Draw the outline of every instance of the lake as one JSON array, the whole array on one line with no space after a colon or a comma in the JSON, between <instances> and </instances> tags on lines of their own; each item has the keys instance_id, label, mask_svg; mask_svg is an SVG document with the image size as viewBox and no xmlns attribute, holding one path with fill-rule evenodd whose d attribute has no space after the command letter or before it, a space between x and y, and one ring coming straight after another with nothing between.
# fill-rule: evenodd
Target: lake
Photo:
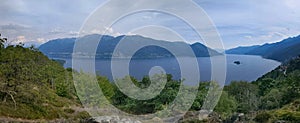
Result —
<instances>
[{"instance_id":1,"label":"lake","mask_svg":"<svg viewBox=\"0 0 300 123\"><path fill-rule=\"evenodd\" d=\"M271 71L280 65L282 63L272 60L263 58L259 56L243 55L227 55L226 57L227 63L226 84L228 84L232 81L254 81L263 75ZM176 59L174 58L163 58L159 59L134 59L130 61L129 68L129 74L139 80L141 80L144 76L148 75L152 67L159 66L164 69L167 74L172 74L173 78L177 80L181 78L180 68ZM207 81L211 80L211 63L209 57L199 57L197 59L200 72L200 81ZM98 74L106 77L112 80L111 63L110 59L97 59L95 62L95 68ZM64 67L68 68L72 68L72 59L54 58L57 59L61 59L66 61ZM92 59L79 59L80 64L86 64ZM188 62L192 59L188 57L181 59L185 62ZM118 62L126 62L122 59L119 59ZM233 63L239 60L240 64ZM188 74L193 76L193 73ZM194 67L192 65L188 67ZM119 68L122 69L127 69L125 68ZM218 57L217 55L213 57Z\"/></svg>"}]
</instances>

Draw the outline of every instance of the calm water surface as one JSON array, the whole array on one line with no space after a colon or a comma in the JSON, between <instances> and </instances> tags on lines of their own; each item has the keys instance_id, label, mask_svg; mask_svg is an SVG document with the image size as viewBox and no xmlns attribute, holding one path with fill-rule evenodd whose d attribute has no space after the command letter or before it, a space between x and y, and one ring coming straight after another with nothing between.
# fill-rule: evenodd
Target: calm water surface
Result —
<instances>
[{"instance_id":1,"label":"calm water surface","mask_svg":"<svg viewBox=\"0 0 300 123\"><path fill-rule=\"evenodd\" d=\"M233 81L253 81L280 65L280 63L276 61L263 58L259 56L241 55L227 55L227 65L226 82L227 84ZM178 62L175 58L164 58L162 59L135 59L130 61L129 67L129 71L130 75L140 80L145 76L148 75L152 67L159 66L164 69L166 73L173 75L173 79L177 80L181 78L181 74L180 69ZM207 81L211 80L211 65L210 58L206 57L197 58L200 73L200 81ZM111 80L112 80L111 67L111 61L108 59L96 59L95 64L97 73L101 75L101 76L105 76ZM90 67L89 63L91 59L79 59L80 64L86 65L86 68ZM72 68L72 59L62 59L67 61L64 67L68 68L68 67ZM185 62L190 62L192 58L185 57L181 59ZM241 64L238 65L233 62L240 61ZM125 60L119 59L118 62L125 62ZM194 73L190 73L189 76L195 76ZM193 67L195 66L191 64L191 65L186 67ZM121 67L117 69L127 69ZM56 59L61 59L60 57ZM214 56L217 57L219 56Z\"/></svg>"}]
</instances>

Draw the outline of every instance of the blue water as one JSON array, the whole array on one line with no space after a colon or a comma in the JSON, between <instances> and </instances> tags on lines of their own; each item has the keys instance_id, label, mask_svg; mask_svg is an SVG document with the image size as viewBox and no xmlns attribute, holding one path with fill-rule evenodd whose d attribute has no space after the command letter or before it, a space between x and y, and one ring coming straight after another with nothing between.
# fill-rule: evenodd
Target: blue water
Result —
<instances>
[{"instance_id":1,"label":"blue water","mask_svg":"<svg viewBox=\"0 0 300 123\"><path fill-rule=\"evenodd\" d=\"M243 55L227 55L226 58L227 59L226 85L232 81L254 81L258 78L276 68L280 63L276 61L263 58L259 56ZM175 58L164 58L160 59L135 59L130 61L129 67L129 74L139 80L141 80L144 76L148 75L152 67L159 66L163 68L167 74L172 74L173 78L177 80L181 78L181 74L180 69L178 62ZM211 63L209 57L201 57L197 59L200 72L200 81L211 81ZM111 61L108 59L97 59L95 62L95 68L98 74L105 76L111 80L113 80L111 69ZM56 58L66 60L64 67L68 68L72 68L72 59ZM79 59L80 64L89 66L90 59ZM192 58L187 57L181 59L188 64ZM241 64L238 65L233 62L236 61L240 61ZM193 76L197 76L192 72L188 74L193 77ZM119 59L118 62L126 62L123 59ZM186 67L196 67L192 64ZM120 67L117 69L128 69L128 68ZM218 57L217 55L213 57Z\"/></svg>"}]
</instances>

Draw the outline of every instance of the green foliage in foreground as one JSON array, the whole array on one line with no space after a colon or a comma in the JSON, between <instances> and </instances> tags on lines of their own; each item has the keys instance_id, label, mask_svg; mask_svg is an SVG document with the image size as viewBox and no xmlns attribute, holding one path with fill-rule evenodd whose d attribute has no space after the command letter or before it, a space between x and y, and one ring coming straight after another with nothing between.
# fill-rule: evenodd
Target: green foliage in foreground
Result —
<instances>
[{"instance_id":1,"label":"green foliage in foreground","mask_svg":"<svg viewBox=\"0 0 300 123\"><path fill-rule=\"evenodd\" d=\"M240 113L244 113L244 122L257 122L261 123L268 122L300 122L300 57L297 57L283 64L274 70L268 73L260 78L256 81L250 83L248 82L234 82L224 87L223 95L222 96L227 98L221 98L219 102L214 111L220 114L222 119L227 122L233 122L237 120L234 117Z\"/></svg>"},{"instance_id":2,"label":"green foliage in foreground","mask_svg":"<svg viewBox=\"0 0 300 123\"><path fill-rule=\"evenodd\" d=\"M259 94L258 96L259 104L258 109L254 110L257 114L254 120L258 122L274 122L278 121L293 122L300 122L300 112L299 108L300 100L299 102L300 96L300 58L298 57L286 63L285 63L269 73L268 73L251 84L260 89L253 92Z\"/></svg>"},{"instance_id":3,"label":"green foliage in foreground","mask_svg":"<svg viewBox=\"0 0 300 123\"><path fill-rule=\"evenodd\" d=\"M75 94L72 77L72 73L66 70L58 63L54 61L50 60L45 56L34 48L25 48L21 45L16 45L14 46L0 47L0 116L16 118L33 119L40 119L73 118L81 113L72 108L74 107L80 107Z\"/></svg>"}]
</instances>

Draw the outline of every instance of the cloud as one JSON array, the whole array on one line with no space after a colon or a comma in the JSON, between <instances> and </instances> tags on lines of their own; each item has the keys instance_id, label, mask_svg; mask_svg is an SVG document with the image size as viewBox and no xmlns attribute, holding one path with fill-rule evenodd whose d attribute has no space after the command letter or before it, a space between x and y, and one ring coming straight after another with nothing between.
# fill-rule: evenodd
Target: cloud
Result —
<instances>
[{"instance_id":1,"label":"cloud","mask_svg":"<svg viewBox=\"0 0 300 123\"><path fill-rule=\"evenodd\" d=\"M75 36L79 35L79 32L77 31L71 31L73 30L69 31L68 35L71 36Z\"/></svg>"},{"instance_id":2,"label":"cloud","mask_svg":"<svg viewBox=\"0 0 300 123\"><path fill-rule=\"evenodd\" d=\"M235 0L194 0L194 2L204 9L208 15L215 24L227 49L228 48L235 47L239 45L246 45L261 44L279 41L284 38L300 34L300 0L263 0L245 0L241 1ZM41 43L45 41L38 41L39 38L43 38L46 41L50 39L77 36L82 25L86 19L99 5L103 4L107 0L75 0L48 0L44 1L38 0L6 0L1 2L0 7L0 14L1 18L0 23L0 33L12 40L18 40L18 36L24 36L24 42L30 42L34 41ZM109 28L105 27L102 29L93 30L92 32L83 32L87 34L92 33L103 33L105 29L110 34L115 36L124 34L137 33L129 31L132 28L137 28L146 23L157 25L162 25L170 27L176 31L180 31L181 34L189 40L195 40L195 35L181 22L160 13L150 13L137 14L120 22L122 26L118 27L118 26ZM148 29L147 36L166 37L164 32L152 34ZM129 2L120 0L115 6L117 10L128 9L121 5L123 2ZM158 4L162 7L166 6L163 1L155 1L157 2L145 3L148 4ZM109 15L114 15L120 12L107 10ZM197 15L197 13L191 11L185 14ZM178 5L171 9L175 9L180 7L183 5ZM138 4L138 3L131 5L134 6Z\"/></svg>"},{"instance_id":3,"label":"cloud","mask_svg":"<svg viewBox=\"0 0 300 123\"><path fill-rule=\"evenodd\" d=\"M60 34L65 32L61 30L63 29L57 27L57 28L52 29L49 33L52 34Z\"/></svg>"},{"instance_id":4,"label":"cloud","mask_svg":"<svg viewBox=\"0 0 300 123\"><path fill-rule=\"evenodd\" d=\"M18 41L25 42L26 42L27 39L24 37L32 37L30 36L35 35L34 30L29 26L17 24L8 24L4 25L0 25L0 33L2 33L2 35L6 37L12 42Z\"/></svg>"},{"instance_id":5,"label":"cloud","mask_svg":"<svg viewBox=\"0 0 300 123\"><path fill-rule=\"evenodd\" d=\"M285 0L285 4L291 9L299 9L300 4L298 0Z\"/></svg>"},{"instance_id":6,"label":"cloud","mask_svg":"<svg viewBox=\"0 0 300 123\"><path fill-rule=\"evenodd\" d=\"M12 24L8 24L6 25L1 25L0 28L2 30L25 30L30 28L30 27L22 25Z\"/></svg>"},{"instance_id":7,"label":"cloud","mask_svg":"<svg viewBox=\"0 0 300 123\"><path fill-rule=\"evenodd\" d=\"M97 7L105 0L89 0L88 2L84 0L75 0L77 1L69 0L53 0L49 1L31 0L6 0L1 2L0 7L0 14L1 18L0 23L0 32L10 40L17 40L18 35L25 35L27 41L23 42L30 42L35 40L40 37L42 37L45 39L50 39L66 37L75 35L74 33L70 35L69 31L77 32L81 26L87 16Z\"/></svg>"},{"instance_id":8,"label":"cloud","mask_svg":"<svg viewBox=\"0 0 300 123\"><path fill-rule=\"evenodd\" d=\"M215 23L220 33L227 48L229 48L241 45L246 45L261 44L279 41L283 39L291 36L295 36L300 34L300 20L299 22L300 14L300 8L295 6L300 6L300 1L296 0L263 0L265 1L257 0L245 0L241 1L231 0L222 1L218 0L210 0L208 1L196 1L199 5L203 7ZM250 35L253 38L249 38Z\"/></svg>"},{"instance_id":9,"label":"cloud","mask_svg":"<svg viewBox=\"0 0 300 123\"><path fill-rule=\"evenodd\" d=\"M26 40L25 36L17 36L17 40L15 41L20 42L24 43Z\"/></svg>"},{"instance_id":10,"label":"cloud","mask_svg":"<svg viewBox=\"0 0 300 123\"><path fill-rule=\"evenodd\" d=\"M45 43L47 41L43 38L38 38L35 40L39 43Z\"/></svg>"}]
</instances>

